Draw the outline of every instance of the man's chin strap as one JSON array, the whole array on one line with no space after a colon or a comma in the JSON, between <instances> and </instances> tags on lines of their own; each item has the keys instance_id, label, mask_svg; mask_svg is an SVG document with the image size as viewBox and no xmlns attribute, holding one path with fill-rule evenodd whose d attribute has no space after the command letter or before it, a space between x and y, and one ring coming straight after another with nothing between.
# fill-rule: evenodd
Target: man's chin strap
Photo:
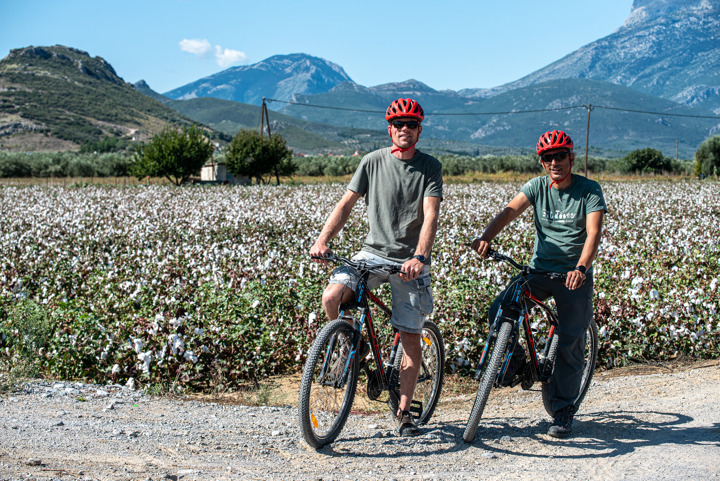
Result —
<instances>
[{"instance_id":1,"label":"man's chin strap","mask_svg":"<svg viewBox=\"0 0 720 481\"><path fill-rule=\"evenodd\" d=\"M403 153L412 149L415 145L415 144L412 145L406 148L402 148L393 143L393 147L391 149L391 153L394 153L399 152Z\"/></svg>"},{"instance_id":2,"label":"man's chin strap","mask_svg":"<svg viewBox=\"0 0 720 481\"><path fill-rule=\"evenodd\" d=\"M403 153L412 149L416 144L419 139L419 135L415 143L414 143L410 146L406 148L403 148L395 144L392 140L392 135L391 138L391 142L393 143L393 147L391 149L391 153L394 153L399 152Z\"/></svg>"},{"instance_id":3,"label":"man's chin strap","mask_svg":"<svg viewBox=\"0 0 720 481\"><path fill-rule=\"evenodd\" d=\"M553 184L557 184L558 185L562 183L565 180L572 174L572 170L570 170L567 175L558 181L556 181L552 180L550 185L548 189L552 189Z\"/></svg>"}]
</instances>

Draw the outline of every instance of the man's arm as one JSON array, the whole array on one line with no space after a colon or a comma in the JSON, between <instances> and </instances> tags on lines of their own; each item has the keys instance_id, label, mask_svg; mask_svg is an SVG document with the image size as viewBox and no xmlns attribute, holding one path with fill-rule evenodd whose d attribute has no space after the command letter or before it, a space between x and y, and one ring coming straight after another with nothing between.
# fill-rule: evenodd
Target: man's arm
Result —
<instances>
[{"instance_id":1,"label":"man's arm","mask_svg":"<svg viewBox=\"0 0 720 481\"><path fill-rule=\"evenodd\" d=\"M362 195L348 189L341 199L335 207L326 221L325 225L318 238L310 250L310 255L315 256L322 257L332 252L328 245L333 238L337 235L346 223L355 204Z\"/></svg>"},{"instance_id":2,"label":"man's arm","mask_svg":"<svg viewBox=\"0 0 720 481\"><path fill-rule=\"evenodd\" d=\"M579 260L577 266L584 266L588 271L596 257L601 238L602 225L604 216L604 210L599 210L587 214L586 225L587 237ZM587 276L580 271L574 270L568 273L566 280L566 286L572 290L581 286Z\"/></svg>"},{"instance_id":3,"label":"man's arm","mask_svg":"<svg viewBox=\"0 0 720 481\"><path fill-rule=\"evenodd\" d=\"M490 248L490 242L509 224L515 219L531 205L530 201L524 193L520 192L508 204L488 225L480 237L473 240L472 245L473 250L476 250L483 258L487 257L488 252Z\"/></svg>"}]
</instances>

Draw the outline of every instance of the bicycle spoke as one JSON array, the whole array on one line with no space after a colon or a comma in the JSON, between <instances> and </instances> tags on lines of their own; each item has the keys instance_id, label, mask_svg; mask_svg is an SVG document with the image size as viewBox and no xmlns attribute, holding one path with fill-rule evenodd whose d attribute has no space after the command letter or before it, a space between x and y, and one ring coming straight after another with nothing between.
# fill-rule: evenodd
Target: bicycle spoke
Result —
<instances>
[{"instance_id":1,"label":"bicycle spoke","mask_svg":"<svg viewBox=\"0 0 720 481\"><path fill-rule=\"evenodd\" d=\"M333 441L343 427L351 408L357 383L357 366L355 362L347 363L352 351L354 332L351 326L342 320L337 320L324 327L310 351L301 382L299 410L303 434L307 442L314 447L321 447Z\"/></svg>"}]
</instances>

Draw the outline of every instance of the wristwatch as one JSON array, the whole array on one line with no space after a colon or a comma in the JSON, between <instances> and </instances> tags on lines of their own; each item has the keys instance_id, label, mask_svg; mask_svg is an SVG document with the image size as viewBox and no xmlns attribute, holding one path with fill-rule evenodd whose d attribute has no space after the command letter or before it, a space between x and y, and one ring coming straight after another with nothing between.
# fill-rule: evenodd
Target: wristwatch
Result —
<instances>
[{"instance_id":1,"label":"wristwatch","mask_svg":"<svg viewBox=\"0 0 720 481\"><path fill-rule=\"evenodd\" d=\"M426 260L426 257L422 255L416 255L412 257L418 260L422 263L425 264Z\"/></svg>"},{"instance_id":2,"label":"wristwatch","mask_svg":"<svg viewBox=\"0 0 720 481\"><path fill-rule=\"evenodd\" d=\"M579 271L583 274L586 274L586 267L583 265L580 265L576 266L575 270Z\"/></svg>"}]
</instances>

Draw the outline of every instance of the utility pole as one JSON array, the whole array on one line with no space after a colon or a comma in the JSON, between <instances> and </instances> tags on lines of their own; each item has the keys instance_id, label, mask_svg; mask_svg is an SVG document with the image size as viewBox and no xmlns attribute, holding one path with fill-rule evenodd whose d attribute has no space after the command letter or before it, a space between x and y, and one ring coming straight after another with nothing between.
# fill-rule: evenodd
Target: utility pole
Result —
<instances>
[{"instance_id":1,"label":"utility pole","mask_svg":"<svg viewBox=\"0 0 720 481\"><path fill-rule=\"evenodd\" d=\"M588 158L589 138L590 116L592 109L592 105L589 103L587 107L587 120L586 135L585 158L585 176L588 177Z\"/></svg>"},{"instance_id":2,"label":"utility pole","mask_svg":"<svg viewBox=\"0 0 720 481\"><path fill-rule=\"evenodd\" d=\"M266 124L268 136L271 136L268 111L267 110L266 99L264 96L262 99L261 113L260 132L261 136L263 135L263 131L265 126L262 124Z\"/></svg>"}]
</instances>

